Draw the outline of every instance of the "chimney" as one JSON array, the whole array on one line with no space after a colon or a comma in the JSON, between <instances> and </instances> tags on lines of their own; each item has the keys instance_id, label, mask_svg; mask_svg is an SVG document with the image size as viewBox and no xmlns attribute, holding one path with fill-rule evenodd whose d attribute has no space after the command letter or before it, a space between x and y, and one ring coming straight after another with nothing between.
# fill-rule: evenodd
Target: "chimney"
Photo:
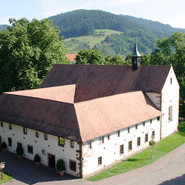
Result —
<instances>
[{"instance_id":1,"label":"chimney","mask_svg":"<svg viewBox=\"0 0 185 185\"><path fill-rule=\"evenodd\" d=\"M133 54L131 55L132 63L132 69L133 71L139 68L140 63L141 59L141 54L139 53L137 43L135 43Z\"/></svg>"}]
</instances>

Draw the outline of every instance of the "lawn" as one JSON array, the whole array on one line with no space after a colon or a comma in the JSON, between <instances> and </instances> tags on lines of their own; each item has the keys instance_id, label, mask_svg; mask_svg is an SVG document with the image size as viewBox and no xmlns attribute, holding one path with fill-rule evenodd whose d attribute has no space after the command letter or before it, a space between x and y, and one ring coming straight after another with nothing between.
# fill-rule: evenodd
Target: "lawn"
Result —
<instances>
[{"instance_id":1,"label":"lawn","mask_svg":"<svg viewBox=\"0 0 185 185\"><path fill-rule=\"evenodd\" d=\"M3 176L0 171L0 184L3 184L10 181L10 179L11 181L13 177L12 176L5 172L4 174L3 172Z\"/></svg>"},{"instance_id":2,"label":"lawn","mask_svg":"<svg viewBox=\"0 0 185 185\"><path fill-rule=\"evenodd\" d=\"M81 44L82 46L85 42L89 47L89 48L93 48L96 44L100 43L105 40L105 39L108 35L115 34L121 34L122 32L106 29L99 29L95 30L95 35L93 36L85 36L69 38L64 40L65 43L68 47L68 53L77 53L81 50L79 46ZM73 41L76 40L75 42Z\"/></svg>"},{"instance_id":3,"label":"lawn","mask_svg":"<svg viewBox=\"0 0 185 185\"><path fill-rule=\"evenodd\" d=\"M148 165L152 163L158 159L165 155L171 151L184 143L185 143L185 122L183 122L179 124L179 132L174 133L174 134L167 137L166 138L159 142L154 146L153 147L153 159L151 159L151 153L152 147L150 147L143 151L139 153L134 155L126 160L123 161L99 173L87 179L91 181L96 181L119 174L138 168Z\"/></svg>"}]
</instances>

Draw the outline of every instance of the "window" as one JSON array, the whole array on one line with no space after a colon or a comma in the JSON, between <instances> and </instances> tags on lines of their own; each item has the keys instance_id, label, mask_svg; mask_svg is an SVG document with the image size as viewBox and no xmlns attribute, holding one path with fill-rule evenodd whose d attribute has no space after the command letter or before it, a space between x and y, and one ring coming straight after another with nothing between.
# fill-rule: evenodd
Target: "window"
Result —
<instances>
[{"instance_id":1,"label":"window","mask_svg":"<svg viewBox=\"0 0 185 185\"><path fill-rule=\"evenodd\" d=\"M157 120L160 121L160 117L161 116L157 117Z\"/></svg>"},{"instance_id":2,"label":"window","mask_svg":"<svg viewBox=\"0 0 185 185\"><path fill-rule=\"evenodd\" d=\"M27 132L27 128L25 127L23 127L23 132L26 136Z\"/></svg>"},{"instance_id":3,"label":"window","mask_svg":"<svg viewBox=\"0 0 185 185\"><path fill-rule=\"evenodd\" d=\"M118 136L119 138L120 136L120 131L117 132Z\"/></svg>"},{"instance_id":4,"label":"window","mask_svg":"<svg viewBox=\"0 0 185 185\"><path fill-rule=\"evenodd\" d=\"M104 143L104 136L100 137L99 136L99 141L100 145L102 143Z\"/></svg>"},{"instance_id":5,"label":"window","mask_svg":"<svg viewBox=\"0 0 185 185\"><path fill-rule=\"evenodd\" d=\"M65 139L61 137L58 137L58 145L64 147L65 143Z\"/></svg>"},{"instance_id":6,"label":"window","mask_svg":"<svg viewBox=\"0 0 185 185\"><path fill-rule=\"evenodd\" d=\"M130 133L130 127L128 127L128 133Z\"/></svg>"},{"instance_id":7,"label":"window","mask_svg":"<svg viewBox=\"0 0 185 185\"><path fill-rule=\"evenodd\" d=\"M27 145L27 149L28 153L33 154L33 146Z\"/></svg>"},{"instance_id":8,"label":"window","mask_svg":"<svg viewBox=\"0 0 185 185\"><path fill-rule=\"evenodd\" d=\"M90 149L92 149L92 144L90 140L87 144L87 148Z\"/></svg>"},{"instance_id":9,"label":"window","mask_svg":"<svg viewBox=\"0 0 185 185\"><path fill-rule=\"evenodd\" d=\"M172 84L172 78L170 78L170 84Z\"/></svg>"},{"instance_id":10,"label":"window","mask_svg":"<svg viewBox=\"0 0 185 185\"><path fill-rule=\"evenodd\" d=\"M136 123L135 128L138 129L138 124L137 125Z\"/></svg>"},{"instance_id":11,"label":"window","mask_svg":"<svg viewBox=\"0 0 185 185\"><path fill-rule=\"evenodd\" d=\"M124 154L124 145L120 145L120 154Z\"/></svg>"},{"instance_id":12,"label":"window","mask_svg":"<svg viewBox=\"0 0 185 185\"><path fill-rule=\"evenodd\" d=\"M1 127L3 127L3 122L1 120Z\"/></svg>"},{"instance_id":13,"label":"window","mask_svg":"<svg viewBox=\"0 0 185 185\"><path fill-rule=\"evenodd\" d=\"M9 130L12 130L12 125L13 124L9 123Z\"/></svg>"},{"instance_id":14,"label":"window","mask_svg":"<svg viewBox=\"0 0 185 185\"><path fill-rule=\"evenodd\" d=\"M152 131L152 137L154 140L155 136L155 131Z\"/></svg>"},{"instance_id":15,"label":"window","mask_svg":"<svg viewBox=\"0 0 185 185\"><path fill-rule=\"evenodd\" d=\"M169 109L169 121L172 121L172 115L173 109L172 111L172 106L170 106Z\"/></svg>"},{"instance_id":16,"label":"window","mask_svg":"<svg viewBox=\"0 0 185 185\"><path fill-rule=\"evenodd\" d=\"M145 134L145 142L148 142L148 134Z\"/></svg>"},{"instance_id":17,"label":"window","mask_svg":"<svg viewBox=\"0 0 185 185\"><path fill-rule=\"evenodd\" d=\"M141 138L139 136L137 139L137 146L140 146L141 144Z\"/></svg>"},{"instance_id":18,"label":"window","mask_svg":"<svg viewBox=\"0 0 185 185\"><path fill-rule=\"evenodd\" d=\"M102 165L102 157L98 157L98 165Z\"/></svg>"},{"instance_id":19,"label":"window","mask_svg":"<svg viewBox=\"0 0 185 185\"><path fill-rule=\"evenodd\" d=\"M45 132L44 135L44 140L48 140L48 136Z\"/></svg>"},{"instance_id":20,"label":"window","mask_svg":"<svg viewBox=\"0 0 185 185\"><path fill-rule=\"evenodd\" d=\"M17 147L19 147L23 148L22 145L22 143L18 142L17 143Z\"/></svg>"},{"instance_id":21,"label":"window","mask_svg":"<svg viewBox=\"0 0 185 185\"><path fill-rule=\"evenodd\" d=\"M150 123L152 123L152 119L150 119Z\"/></svg>"},{"instance_id":22,"label":"window","mask_svg":"<svg viewBox=\"0 0 185 185\"><path fill-rule=\"evenodd\" d=\"M132 150L132 141L129 141L128 144L128 150Z\"/></svg>"},{"instance_id":23,"label":"window","mask_svg":"<svg viewBox=\"0 0 185 185\"><path fill-rule=\"evenodd\" d=\"M108 140L110 140L110 134L107 136Z\"/></svg>"},{"instance_id":24,"label":"window","mask_svg":"<svg viewBox=\"0 0 185 185\"><path fill-rule=\"evenodd\" d=\"M75 171L76 171L76 161L70 160L69 161L70 170Z\"/></svg>"},{"instance_id":25,"label":"window","mask_svg":"<svg viewBox=\"0 0 185 185\"><path fill-rule=\"evenodd\" d=\"M70 144L71 148L74 148L74 141L70 141Z\"/></svg>"},{"instance_id":26,"label":"window","mask_svg":"<svg viewBox=\"0 0 185 185\"><path fill-rule=\"evenodd\" d=\"M38 139L39 137L39 132L36 132L35 135Z\"/></svg>"},{"instance_id":27,"label":"window","mask_svg":"<svg viewBox=\"0 0 185 185\"><path fill-rule=\"evenodd\" d=\"M145 126L145 120L143 123L143 126Z\"/></svg>"},{"instance_id":28,"label":"window","mask_svg":"<svg viewBox=\"0 0 185 185\"><path fill-rule=\"evenodd\" d=\"M8 137L8 146L10 146L11 148L12 144L12 138Z\"/></svg>"}]
</instances>

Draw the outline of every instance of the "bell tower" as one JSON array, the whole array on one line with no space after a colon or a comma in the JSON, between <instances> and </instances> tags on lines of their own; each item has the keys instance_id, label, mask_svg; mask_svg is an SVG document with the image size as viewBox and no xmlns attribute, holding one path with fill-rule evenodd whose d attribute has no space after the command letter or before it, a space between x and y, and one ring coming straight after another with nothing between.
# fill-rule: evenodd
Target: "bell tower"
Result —
<instances>
[{"instance_id":1,"label":"bell tower","mask_svg":"<svg viewBox=\"0 0 185 185\"><path fill-rule=\"evenodd\" d=\"M137 43L135 43L133 54L131 55L132 63L132 69L133 71L139 68L140 63L141 59L141 54L139 53Z\"/></svg>"}]
</instances>

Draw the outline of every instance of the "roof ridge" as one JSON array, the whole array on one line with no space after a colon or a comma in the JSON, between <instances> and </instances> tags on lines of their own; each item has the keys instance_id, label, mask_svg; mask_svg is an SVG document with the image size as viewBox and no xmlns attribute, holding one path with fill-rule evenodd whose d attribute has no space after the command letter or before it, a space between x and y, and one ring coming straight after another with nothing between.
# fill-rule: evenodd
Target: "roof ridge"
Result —
<instances>
[{"instance_id":1,"label":"roof ridge","mask_svg":"<svg viewBox=\"0 0 185 185\"><path fill-rule=\"evenodd\" d=\"M6 92L3 94L7 94L21 96L33 98L43 99L53 101L70 103L74 103L74 98L76 86L76 84L71 84L67 85L50 87L47 87L35 89L26 90L10 92Z\"/></svg>"}]
</instances>

